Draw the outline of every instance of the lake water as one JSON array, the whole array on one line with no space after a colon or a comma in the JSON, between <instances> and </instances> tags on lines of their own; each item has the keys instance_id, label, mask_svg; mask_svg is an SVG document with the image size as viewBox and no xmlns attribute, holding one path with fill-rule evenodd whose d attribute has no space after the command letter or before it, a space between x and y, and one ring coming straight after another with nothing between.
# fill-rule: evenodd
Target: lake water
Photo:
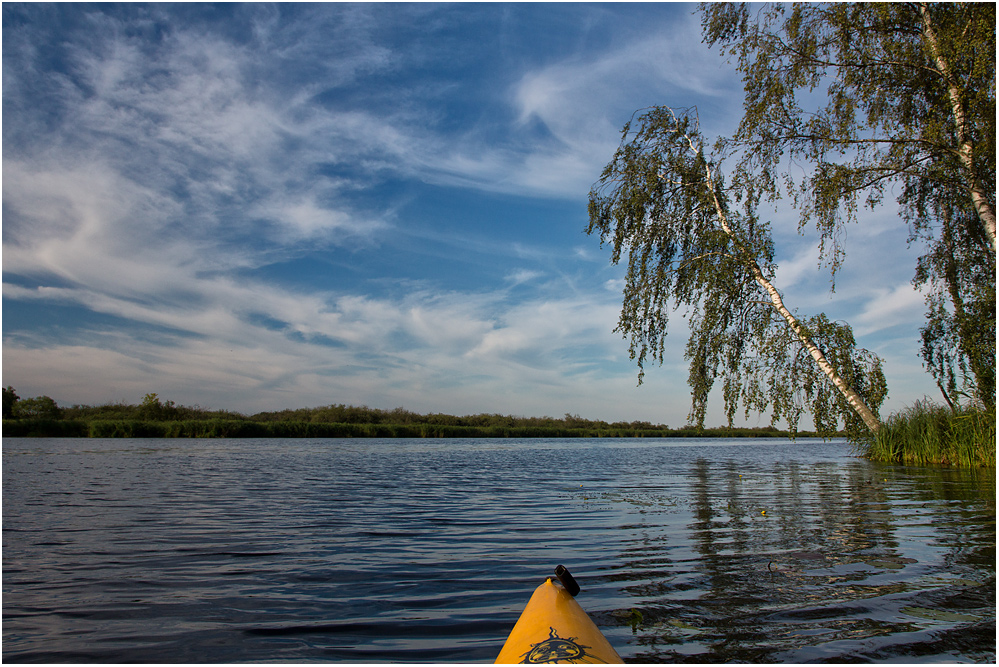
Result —
<instances>
[{"instance_id":1,"label":"lake water","mask_svg":"<svg viewBox=\"0 0 999 667\"><path fill-rule=\"evenodd\" d=\"M583 586L578 599L625 660L639 662L996 661L996 473L878 465L854 457L845 442L765 440L123 440L3 438L3 660L63 662L239 662L243 661L492 662L532 591L562 562Z\"/></svg>"}]
</instances>

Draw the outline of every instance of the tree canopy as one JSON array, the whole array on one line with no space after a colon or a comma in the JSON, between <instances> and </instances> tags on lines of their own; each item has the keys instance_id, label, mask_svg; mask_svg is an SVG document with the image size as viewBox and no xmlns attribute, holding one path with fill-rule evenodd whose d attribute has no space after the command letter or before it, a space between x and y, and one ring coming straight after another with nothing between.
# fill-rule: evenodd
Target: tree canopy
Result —
<instances>
[{"instance_id":1,"label":"tree canopy","mask_svg":"<svg viewBox=\"0 0 999 667\"><path fill-rule=\"evenodd\" d=\"M16 405L20 398L16 393L13 387L8 386L3 389L2 395L3 399L2 404L3 408L3 419L14 418L15 409Z\"/></svg>"},{"instance_id":2,"label":"tree canopy","mask_svg":"<svg viewBox=\"0 0 999 667\"><path fill-rule=\"evenodd\" d=\"M705 3L700 6L705 40L735 58L744 77L744 116L731 144L742 149L742 168L754 172L764 197L790 196L801 212L801 226L813 224L820 234L820 247L834 274L844 258L843 224L856 221L859 205L881 205L887 192L893 192L913 240L925 244L925 254L919 259L914 283L927 291L927 323L922 332L924 361L950 402L960 395L959 376L985 404L995 401L995 164L995 5L991 3L921 3L746 4L742 3ZM794 171L807 170L804 178L794 179Z\"/></svg>"},{"instance_id":3,"label":"tree canopy","mask_svg":"<svg viewBox=\"0 0 999 667\"><path fill-rule=\"evenodd\" d=\"M759 196L750 173L738 168L727 185L720 171L720 156L707 155L695 112L655 106L627 124L622 133L622 143L589 195L589 233L597 233L612 248L611 261L616 264L626 255L628 267L622 310L616 330L631 339L630 356L638 362L640 383L649 358L662 364L670 312L684 306L691 332L684 355L690 363L688 381L692 391L691 420L703 425L709 392L720 378L729 425L740 403L747 413L770 411L772 422L784 419L793 433L804 410L812 412L818 433L833 434L841 418L851 434L879 428L877 410L888 392L878 356L857 347L850 327L823 316L799 317L784 304L782 295L774 284L774 250L769 225L755 213Z\"/></svg>"},{"instance_id":4,"label":"tree canopy","mask_svg":"<svg viewBox=\"0 0 999 667\"><path fill-rule=\"evenodd\" d=\"M4 389L4 418L43 419L61 419L62 411L53 399L47 396L40 396L21 400L10 386Z\"/></svg>"}]
</instances>

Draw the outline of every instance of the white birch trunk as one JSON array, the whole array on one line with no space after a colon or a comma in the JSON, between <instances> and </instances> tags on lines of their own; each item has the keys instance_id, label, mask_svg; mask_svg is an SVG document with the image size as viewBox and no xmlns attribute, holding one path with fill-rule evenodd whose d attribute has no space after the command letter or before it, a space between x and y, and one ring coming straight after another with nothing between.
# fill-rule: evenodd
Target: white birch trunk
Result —
<instances>
[{"instance_id":1,"label":"white birch trunk","mask_svg":"<svg viewBox=\"0 0 999 667\"><path fill-rule=\"evenodd\" d=\"M775 309L782 316L801 343L808 351L817 365L860 417L872 432L877 432L881 426L880 421L863 399L838 373L794 316L784 304L778 291L764 275L757 262L753 260L748 264L756 281L766 290ZM707 184L710 189L718 218L725 233L738 245L738 241L730 227L716 192L710 167L706 165ZM692 150L698 150L691 145Z\"/></svg>"},{"instance_id":2,"label":"white birch trunk","mask_svg":"<svg viewBox=\"0 0 999 667\"><path fill-rule=\"evenodd\" d=\"M949 63L940 51L937 37L930 16L928 4L924 2L919 4L925 40L933 57L936 68L946 84L954 118L959 146L958 151L959 158L968 172L970 179L970 193L975 209L990 235L994 250L998 250L995 212L974 173L973 148L967 125L967 117L961 99L959 90L953 78Z\"/></svg>"}]
</instances>

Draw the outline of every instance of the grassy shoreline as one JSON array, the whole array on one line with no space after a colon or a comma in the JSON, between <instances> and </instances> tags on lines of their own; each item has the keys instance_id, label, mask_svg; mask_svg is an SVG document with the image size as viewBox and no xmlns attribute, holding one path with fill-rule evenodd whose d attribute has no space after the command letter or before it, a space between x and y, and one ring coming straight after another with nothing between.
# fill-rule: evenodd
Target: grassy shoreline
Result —
<instances>
[{"instance_id":1,"label":"grassy shoreline","mask_svg":"<svg viewBox=\"0 0 999 667\"><path fill-rule=\"evenodd\" d=\"M612 438L814 438L819 434L805 430L792 433L771 427L698 429L689 425L679 428L641 421L608 423L567 414L562 419L488 414L457 416L439 413L419 414L400 408L385 410L339 404L245 415L236 412L175 405L172 401L162 402L156 394L148 394L140 406L121 403L61 408L45 396L14 404L21 410L4 408L3 437L164 438ZM995 468L996 408L963 407L953 411L925 400L886 419L878 434L853 444L857 454L872 461L921 465L941 465L975 468ZM4 394L16 397L11 389Z\"/></svg>"},{"instance_id":2,"label":"grassy shoreline","mask_svg":"<svg viewBox=\"0 0 999 667\"><path fill-rule=\"evenodd\" d=\"M889 417L875 436L857 446L861 455L874 461L920 465L942 465L946 466L995 468L996 450L996 407L959 407L954 410L923 400L906 409Z\"/></svg>"}]
</instances>

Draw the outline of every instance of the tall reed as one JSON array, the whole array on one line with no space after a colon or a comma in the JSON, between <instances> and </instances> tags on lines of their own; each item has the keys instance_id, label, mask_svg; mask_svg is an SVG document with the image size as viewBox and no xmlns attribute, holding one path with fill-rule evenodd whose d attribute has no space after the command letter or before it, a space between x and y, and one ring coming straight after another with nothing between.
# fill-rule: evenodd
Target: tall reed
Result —
<instances>
[{"instance_id":1,"label":"tall reed","mask_svg":"<svg viewBox=\"0 0 999 667\"><path fill-rule=\"evenodd\" d=\"M875 436L859 445L860 453L871 460L922 465L933 464L967 467L995 467L996 437L996 407L964 406L953 410L924 400L888 418Z\"/></svg>"}]
</instances>

